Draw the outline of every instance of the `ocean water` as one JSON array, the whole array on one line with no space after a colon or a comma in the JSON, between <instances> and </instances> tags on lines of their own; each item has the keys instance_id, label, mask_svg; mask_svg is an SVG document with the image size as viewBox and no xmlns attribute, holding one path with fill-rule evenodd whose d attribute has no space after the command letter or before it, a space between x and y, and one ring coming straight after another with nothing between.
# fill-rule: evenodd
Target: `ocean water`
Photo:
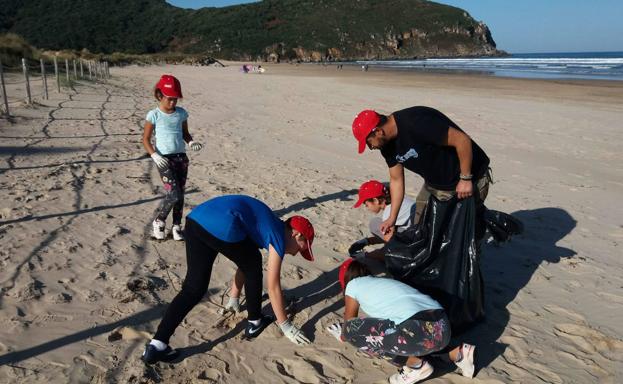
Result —
<instances>
[{"instance_id":1,"label":"ocean water","mask_svg":"<svg viewBox=\"0 0 623 384\"><path fill-rule=\"evenodd\" d=\"M623 52L575 52L573 53L537 53L513 54L509 57L499 58L468 58L446 59L397 60L389 61L357 61L356 64L361 65L368 64L370 68L377 67L410 70L465 72L476 72L506 77L557 79L594 79L623 81Z\"/></svg>"}]
</instances>

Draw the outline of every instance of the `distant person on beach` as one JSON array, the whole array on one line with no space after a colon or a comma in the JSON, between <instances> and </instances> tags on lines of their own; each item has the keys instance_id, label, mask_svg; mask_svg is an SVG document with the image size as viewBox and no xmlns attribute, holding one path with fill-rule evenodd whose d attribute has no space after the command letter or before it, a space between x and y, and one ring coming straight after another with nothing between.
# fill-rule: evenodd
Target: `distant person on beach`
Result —
<instances>
[{"instance_id":1,"label":"distant person on beach","mask_svg":"<svg viewBox=\"0 0 623 384\"><path fill-rule=\"evenodd\" d=\"M285 254L294 255L300 253L305 260L314 261L311 246L315 235L313 225L303 216L293 216L284 221L280 220L266 204L249 196L239 195L227 195L211 199L194 208L186 218L186 245L187 271L182 288L168 307L154 337L146 347L142 357L148 365L160 361L172 361L178 356L178 352L169 346L169 340L177 327L193 307L198 304L208 290L213 264L219 253L235 263L240 273L236 272L238 288L244 284L247 303L248 320L245 332L246 338L255 338L276 319L261 313L262 282L263 278L261 248L268 250L267 280L269 297L278 325L285 336L294 343L299 345L308 344L308 340L300 329L290 322L287 316L280 281L281 267Z\"/></svg>"},{"instance_id":2,"label":"distant person on beach","mask_svg":"<svg viewBox=\"0 0 623 384\"><path fill-rule=\"evenodd\" d=\"M394 112L388 116L382 115L372 110L365 110L359 113L352 123L353 134L358 143L358 152L362 154L367 146L370 150L379 149L389 169L392 208L388 218L384 220L380 227L382 234L393 234L404 196L404 167L424 178L424 184L416 199L416 213L415 224L418 222L431 194L444 202L456 196L462 199L476 194L477 215L484 211L484 201L487 195L490 181L489 159L483 150L472 139L444 114L432 108L417 106Z\"/></svg>"},{"instance_id":3,"label":"distant person on beach","mask_svg":"<svg viewBox=\"0 0 623 384\"><path fill-rule=\"evenodd\" d=\"M380 229L381 223L387 219L391 211L391 197L388 188L382 183L376 180L370 180L363 183L360 187L358 193L358 199L353 208L357 208L364 205L368 211L374 214L378 214L382 212L381 216L376 216L371 219L369 223L369 230L372 235L356 241L350 247L348 251L351 257L360 258L370 258L382 261L384 257L383 248L367 253L362 251L366 246L387 243L391 237L391 233L383 234ZM416 205L414 201L407 197L404 197L401 205L396 223L397 231L410 226L414 217Z\"/></svg>"},{"instance_id":4,"label":"distant person on beach","mask_svg":"<svg viewBox=\"0 0 623 384\"><path fill-rule=\"evenodd\" d=\"M374 277L365 265L354 259L348 259L339 268L338 278L344 294L344 322L331 325L326 329L340 342L347 342L358 348L363 352L375 357L392 358L395 363L402 357L402 369L388 379L391 384L412 384L425 379L433 373L433 366L422 357L444 350L450 342L451 331L449 322L444 310L434 299L403 283L389 278ZM447 356L457 367L465 377L472 378L474 373L474 356L475 346L461 342L460 346L449 351ZM359 309L366 313L367 317L359 317Z\"/></svg>"},{"instance_id":5,"label":"distant person on beach","mask_svg":"<svg viewBox=\"0 0 623 384\"><path fill-rule=\"evenodd\" d=\"M171 75L162 75L154 90L154 96L158 102L158 107L148 112L144 126L143 139L143 146L155 163L165 188L165 196L158 209L156 217L152 224L152 235L155 239L162 240L166 238L165 225L167 217L172 209L173 217L171 232L173 239L179 241L184 240L181 224L184 202L184 192L188 172L189 160L185 153L185 143L189 146L191 150L198 151L202 149L202 144L194 141L188 130L188 114L186 110L177 106L178 99L183 98L180 81ZM151 142L152 134L155 134L156 143L155 148Z\"/></svg>"}]
</instances>

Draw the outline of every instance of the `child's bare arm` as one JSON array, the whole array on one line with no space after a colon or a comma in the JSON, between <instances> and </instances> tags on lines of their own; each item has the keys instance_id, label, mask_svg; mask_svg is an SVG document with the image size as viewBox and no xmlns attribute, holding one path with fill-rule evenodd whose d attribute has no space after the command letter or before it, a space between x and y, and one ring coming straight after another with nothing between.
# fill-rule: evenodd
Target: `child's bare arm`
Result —
<instances>
[{"instance_id":1,"label":"child's bare arm","mask_svg":"<svg viewBox=\"0 0 623 384\"><path fill-rule=\"evenodd\" d=\"M145 121L142 141L145 149L149 155L150 155L155 152L155 150L151 142L151 137L153 132L154 126L151 122L147 121Z\"/></svg>"},{"instance_id":2,"label":"child's bare arm","mask_svg":"<svg viewBox=\"0 0 623 384\"><path fill-rule=\"evenodd\" d=\"M183 137L185 141L193 151L198 151L202 149L202 144L197 142L193 141L193 139L189 132L187 120L182 123L183 133Z\"/></svg>"},{"instance_id":3,"label":"child's bare arm","mask_svg":"<svg viewBox=\"0 0 623 384\"><path fill-rule=\"evenodd\" d=\"M189 143L194 140L193 139L189 132L188 123L188 122L186 119L182 124L183 134L183 138L186 143Z\"/></svg>"}]
</instances>

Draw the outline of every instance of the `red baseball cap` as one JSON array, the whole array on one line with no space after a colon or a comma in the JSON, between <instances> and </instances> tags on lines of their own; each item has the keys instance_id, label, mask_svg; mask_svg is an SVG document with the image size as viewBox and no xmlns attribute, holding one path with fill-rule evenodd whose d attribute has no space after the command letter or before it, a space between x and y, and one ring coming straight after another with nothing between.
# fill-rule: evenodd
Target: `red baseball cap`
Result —
<instances>
[{"instance_id":1,"label":"red baseball cap","mask_svg":"<svg viewBox=\"0 0 623 384\"><path fill-rule=\"evenodd\" d=\"M183 98L181 89L181 85L178 79L171 75L162 75L160 79L156 85L156 88L160 90L164 96L174 98Z\"/></svg>"},{"instance_id":2,"label":"red baseball cap","mask_svg":"<svg viewBox=\"0 0 623 384\"><path fill-rule=\"evenodd\" d=\"M384 195L387 193L387 189L384 184L376 180L369 180L361 185L358 192L358 199L353 208L357 208L361 206L363 202L367 200L372 198L376 198Z\"/></svg>"},{"instance_id":3,"label":"red baseball cap","mask_svg":"<svg viewBox=\"0 0 623 384\"><path fill-rule=\"evenodd\" d=\"M377 126L380 121L380 115L373 110L362 110L356 117L353 121L352 126L353 134L359 144L358 149L358 153L363 153L365 149L366 145L366 139L373 129Z\"/></svg>"},{"instance_id":4,"label":"red baseball cap","mask_svg":"<svg viewBox=\"0 0 623 384\"><path fill-rule=\"evenodd\" d=\"M300 250L301 255L306 259L310 261L314 260L313 254L311 246L313 242L315 233L312 225L309 220L302 216L295 215L289 218L290 226L292 229L296 230L304 236L307 242L307 249L303 250Z\"/></svg>"},{"instance_id":5,"label":"red baseball cap","mask_svg":"<svg viewBox=\"0 0 623 384\"><path fill-rule=\"evenodd\" d=\"M350 258L343 262L339 268L338 278L342 289L342 292L345 288L345 283L344 278L345 280L345 274L348 269L350 265L355 259L354 258Z\"/></svg>"}]
</instances>

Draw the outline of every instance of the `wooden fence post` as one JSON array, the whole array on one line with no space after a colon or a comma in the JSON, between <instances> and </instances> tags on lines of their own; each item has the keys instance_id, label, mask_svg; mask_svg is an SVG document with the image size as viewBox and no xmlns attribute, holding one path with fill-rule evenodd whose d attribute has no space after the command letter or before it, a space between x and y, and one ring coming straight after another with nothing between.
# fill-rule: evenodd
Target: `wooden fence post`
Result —
<instances>
[{"instance_id":1,"label":"wooden fence post","mask_svg":"<svg viewBox=\"0 0 623 384\"><path fill-rule=\"evenodd\" d=\"M69 66L68 59L65 59L66 77L67 83L68 81L68 86L71 86L69 71Z\"/></svg>"},{"instance_id":2,"label":"wooden fence post","mask_svg":"<svg viewBox=\"0 0 623 384\"><path fill-rule=\"evenodd\" d=\"M90 80L94 79L92 77L92 71L91 62L90 60L88 61L87 62L89 73L89 80Z\"/></svg>"},{"instance_id":3,"label":"wooden fence post","mask_svg":"<svg viewBox=\"0 0 623 384\"><path fill-rule=\"evenodd\" d=\"M29 79L28 74L28 69L25 58L22 58L22 60L23 72L26 84L28 103L30 105L32 104L32 100L31 96Z\"/></svg>"},{"instance_id":4,"label":"wooden fence post","mask_svg":"<svg viewBox=\"0 0 623 384\"><path fill-rule=\"evenodd\" d=\"M44 92L44 96L46 100L49 98L48 95L47 78L46 75L44 62L43 59L40 59L41 72L43 85Z\"/></svg>"},{"instance_id":5,"label":"wooden fence post","mask_svg":"<svg viewBox=\"0 0 623 384\"><path fill-rule=\"evenodd\" d=\"M75 60L71 60L73 61L73 65L74 77L77 81L78 78L77 76L77 72L76 61Z\"/></svg>"},{"instance_id":6,"label":"wooden fence post","mask_svg":"<svg viewBox=\"0 0 623 384\"><path fill-rule=\"evenodd\" d=\"M5 114L7 118L10 116L8 102L5 85L4 78L3 69L2 64L0 59L0 81L2 90L2 94L5 106Z\"/></svg>"},{"instance_id":7,"label":"wooden fence post","mask_svg":"<svg viewBox=\"0 0 623 384\"><path fill-rule=\"evenodd\" d=\"M83 62L83 60L81 59L79 60L80 66L80 75L81 73L80 78L83 79L84 79Z\"/></svg>"},{"instance_id":8,"label":"wooden fence post","mask_svg":"<svg viewBox=\"0 0 623 384\"><path fill-rule=\"evenodd\" d=\"M58 63L57 58L55 55L54 60L55 74L57 86L57 90L60 94L60 81L58 67Z\"/></svg>"}]
</instances>

